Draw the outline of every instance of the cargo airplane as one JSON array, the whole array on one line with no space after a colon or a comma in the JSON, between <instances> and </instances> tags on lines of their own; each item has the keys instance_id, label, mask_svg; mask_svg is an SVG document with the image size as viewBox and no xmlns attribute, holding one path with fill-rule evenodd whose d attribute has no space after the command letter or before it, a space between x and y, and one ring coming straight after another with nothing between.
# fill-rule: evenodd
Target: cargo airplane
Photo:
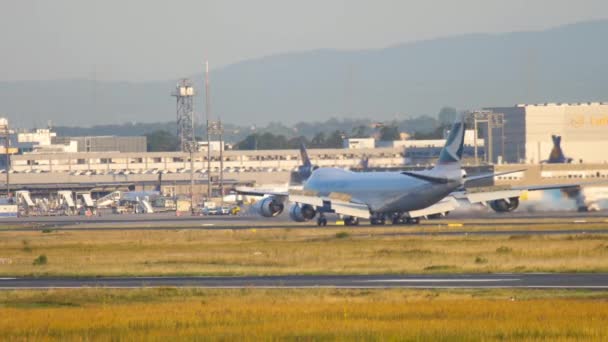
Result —
<instances>
[{"instance_id":1,"label":"cargo airplane","mask_svg":"<svg viewBox=\"0 0 608 342\"><path fill-rule=\"evenodd\" d=\"M608 189L604 186L600 187L596 186L592 186L588 187L578 187L562 189L559 194L567 198L575 201L578 212L596 211L600 211L600 202L605 201L608 197ZM561 136L556 135L552 135L553 147L547 160L541 161L541 163L552 164L568 164L573 162L573 159L565 156L561 147Z\"/></svg>"},{"instance_id":2,"label":"cargo airplane","mask_svg":"<svg viewBox=\"0 0 608 342\"><path fill-rule=\"evenodd\" d=\"M461 167L464 139L465 126L463 121L454 124L450 131L437 163L432 169L420 171L374 172L354 172L338 168L315 168L301 188L291 188L287 191L262 193L265 197L259 202L258 211L262 216L273 217L281 213L287 200L292 203L289 212L290 217L297 222L311 221L317 216L317 225L327 225L326 213L335 213L342 216L346 225L357 225L360 219L369 219L372 224L384 224L388 221L397 224L401 223L416 224L423 218L443 215L455 209L463 202L470 204L480 203L487 204L497 212L507 212L515 210L524 191L573 188L582 184L569 184L513 187L506 189L490 191L472 191L465 188L468 182L523 171L519 170L478 175L467 177L466 173Z\"/></svg>"}]
</instances>

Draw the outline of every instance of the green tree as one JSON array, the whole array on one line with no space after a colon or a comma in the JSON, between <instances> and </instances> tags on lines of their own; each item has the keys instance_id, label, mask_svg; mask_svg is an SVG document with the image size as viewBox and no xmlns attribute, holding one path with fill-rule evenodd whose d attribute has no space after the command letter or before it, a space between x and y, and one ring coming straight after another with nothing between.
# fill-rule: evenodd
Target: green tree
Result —
<instances>
[{"instance_id":1,"label":"green tree","mask_svg":"<svg viewBox=\"0 0 608 342\"><path fill-rule=\"evenodd\" d=\"M304 143L307 148L309 145L309 143L305 137L301 136L300 137L296 137L292 138L287 141L287 148L290 149L299 149L301 143Z\"/></svg>"},{"instance_id":2,"label":"green tree","mask_svg":"<svg viewBox=\"0 0 608 342\"><path fill-rule=\"evenodd\" d=\"M234 149L243 150L264 150L281 149L285 149L289 148L289 144L287 138L282 135L275 135L271 133L266 132L261 134L251 134L241 141L234 146Z\"/></svg>"},{"instance_id":3,"label":"green tree","mask_svg":"<svg viewBox=\"0 0 608 342\"><path fill-rule=\"evenodd\" d=\"M380 130L380 140L385 141L391 141L398 140L400 139L400 135L398 127L395 125L384 125Z\"/></svg>"},{"instance_id":4,"label":"green tree","mask_svg":"<svg viewBox=\"0 0 608 342\"><path fill-rule=\"evenodd\" d=\"M173 151L177 151L179 148L179 141L177 136L165 130L157 130L150 133L145 134L147 141L147 151L152 152Z\"/></svg>"},{"instance_id":5,"label":"green tree","mask_svg":"<svg viewBox=\"0 0 608 342\"><path fill-rule=\"evenodd\" d=\"M350 138L367 138L369 137L368 128L367 126L363 125L358 125L360 126L353 127Z\"/></svg>"},{"instance_id":6,"label":"green tree","mask_svg":"<svg viewBox=\"0 0 608 342\"><path fill-rule=\"evenodd\" d=\"M443 139L444 137L444 131L446 127L446 125L442 125L429 132L415 132L413 136L414 139L424 140L439 139Z\"/></svg>"},{"instance_id":7,"label":"green tree","mask_svg":"<svg viewBox=\"0 0 608 342\"><path fill-rule=\"evenodd\" d=\"M235 144L233 147L236 150L256 150L257 148L258 134L250 134L241 141Z\"/></svg>"},{"instance_id":8,"label":"green tree","mask_svg":"<svg viewBox=\"0 0 608 342\"><path fill-rule=\"evenodd\" d=\"M450 125L456 120L458 113L456 109L455 108L446 106L446 107L441 108L440 112L438 114L438 118L440 125L444 126L445 125Z\"/></svg>"},{"instance_id":9,"label":"green tree","mask_svg":"<svg viewBox=\"0 0 608 342\"><path fill-rule=\"evenodd\" d=\"M315 148L320 148L325 147L326 142L326 138L325 133L321 131L321 132L316 133L314 137L312 139L310 143L310 147Z\"/></svg>"},{"instance_id":10,"label":"green tree","mask_svg":"<svg viewBox=\"0 0 608 342\"><path fill-rule=\"evenodd\" d=\"M342 148L343 146L343 141L346 136L343 131L335 130L328 136L323 147L328 148Z\"/></svg>"}]
</instances>

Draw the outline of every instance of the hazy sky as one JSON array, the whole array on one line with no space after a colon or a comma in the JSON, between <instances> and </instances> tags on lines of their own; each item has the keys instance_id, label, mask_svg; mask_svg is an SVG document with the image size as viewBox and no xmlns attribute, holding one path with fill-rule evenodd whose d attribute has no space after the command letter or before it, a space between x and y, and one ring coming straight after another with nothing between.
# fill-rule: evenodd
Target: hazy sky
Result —
<instances>
[{"instance_id":1,"label":"hazy sky","mask_svg":"<svg viewBox=\"0 0 608 342\"><path fill-rule=\"evenodd\" d=\"M608 0L503 0L416 1L305 0L180 1L152 0L22 0L16 1L0 0L0 81L81 78L104 80L169 80L190 75L202 69L203 60L208 57L214 68L238 61L270 54L320 48L359 49L382 47L398 43L472 32L498 32L542 29L563 24L608 17Z\"/></svg>"}]
</instances>

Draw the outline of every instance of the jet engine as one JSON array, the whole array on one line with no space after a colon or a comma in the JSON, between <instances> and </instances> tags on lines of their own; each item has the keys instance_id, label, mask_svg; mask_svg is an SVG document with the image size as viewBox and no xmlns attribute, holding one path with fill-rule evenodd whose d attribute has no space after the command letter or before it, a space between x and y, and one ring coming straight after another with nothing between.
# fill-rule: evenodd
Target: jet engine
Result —
<instances>
[{"instance_id":1,"label":"jet engine","mask_svg":"<svg viewBox=\"0 0 608 342\"><path fill-rule=\"evenodd\" d=\"M282 201L279 200L275 197L271 196L260 200L256 204L255 208L258 213L262 216L267 217L273 217L277 216L282 213L284 209L284 205Z\"/></svg>"},{"instance_id":2,"label":"jet engine","mask_svg":"<svg viewBox=\"0 0 608 342\"><path fill-rule=\"evenodd\" d=\"M489 202L490 207L496 212L502 213L503 212L511 212L515 210L518 206L519 204L519 197L511 197L513 198L496 200Z\"/></svg>"},{"instance_id":3,"label":"jet engine","mask_svg":"<svg viewBox=\"0 0 608 342\"><path fill-rule=\"evenodd\" d=\"M313 206L306 204L303 205L295 204L290 207L289 212L291 219L297 222L301 222L308 221L314 218L316 214L316 211Z\"/></svg>"}]
</instances>

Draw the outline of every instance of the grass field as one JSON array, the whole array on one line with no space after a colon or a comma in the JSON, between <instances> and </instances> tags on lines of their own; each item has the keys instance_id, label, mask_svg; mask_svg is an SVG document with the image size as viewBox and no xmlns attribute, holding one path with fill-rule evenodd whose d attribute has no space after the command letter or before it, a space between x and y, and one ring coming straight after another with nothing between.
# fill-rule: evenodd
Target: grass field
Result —
<instances>
[{"instance_id":1,"label":"grass field","mask_svg":"<svg viewBox=\"0 0 608 342\"><path fill-rule=\"evenodd\" d=\"M390 228L366 228L288 229L215 230L174 230L74 231L28 232L6 231L0 233L0 276L31 276L170 275L224 275L334 274L499 272L593 272L608 271L608 235L594 234L565 235L439 236L413 236L393 235L405 230Z\"/></svg>"},{"instance_id":2,"label":"grass field","mask_svg":"<svg viewBox=\"0 0 608 342\"><path fill-rule=\"evenodd\" d=\"M122 290L83 289L84 290L0 291L0 340L130 340L163 341L168 339L193 340L268 340L285 339L308 340L408 340L429 341L452 340L470 341L505 340L509 341L534 340L567 341L608 339L608 292L489 291L357 290L227 290L159 289Z\"/></svg>"}]
</instances>

